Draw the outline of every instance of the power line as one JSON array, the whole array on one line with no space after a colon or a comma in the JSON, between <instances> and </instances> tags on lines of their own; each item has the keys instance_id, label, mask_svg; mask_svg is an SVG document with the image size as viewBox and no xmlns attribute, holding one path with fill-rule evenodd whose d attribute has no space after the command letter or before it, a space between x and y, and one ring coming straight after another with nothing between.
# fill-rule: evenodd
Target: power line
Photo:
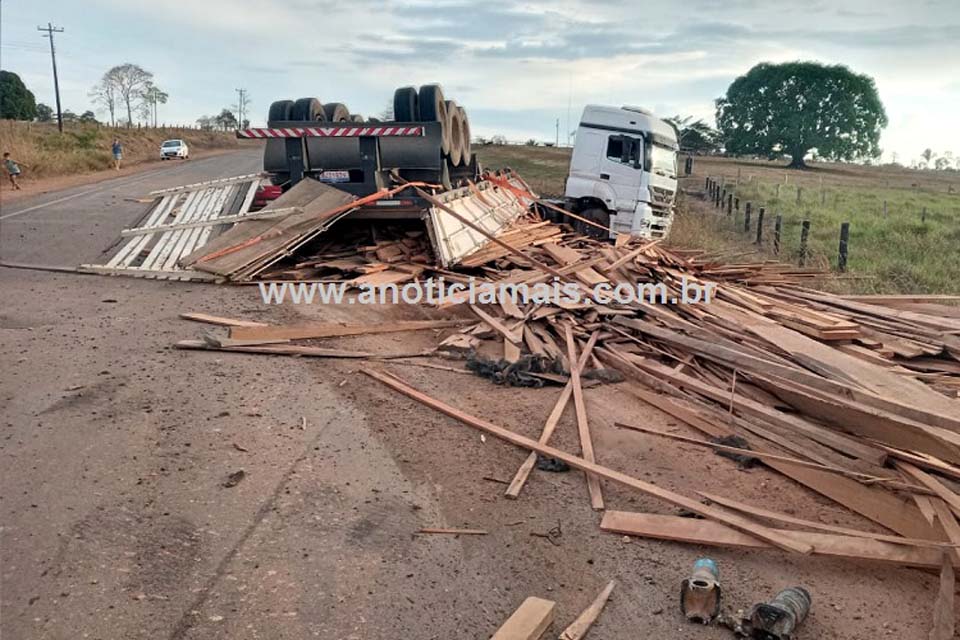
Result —
<instances>
[{"instance_id":1,"label":"power line","mask_svg":"<svg viewBox=\"0 0 960 640\"><path fill-rule=\"evenodd\" d=\"M52 62L54 85L55 91L58 126L59 132L63 133L63 122L57 70L55 52L54 33L63 33L65 29L53 27L52 23L48 23L47 27L38 26L36 30L48 32L43 37L49 38L50 42L50 50Z\"/></svg>"}]
</instances>

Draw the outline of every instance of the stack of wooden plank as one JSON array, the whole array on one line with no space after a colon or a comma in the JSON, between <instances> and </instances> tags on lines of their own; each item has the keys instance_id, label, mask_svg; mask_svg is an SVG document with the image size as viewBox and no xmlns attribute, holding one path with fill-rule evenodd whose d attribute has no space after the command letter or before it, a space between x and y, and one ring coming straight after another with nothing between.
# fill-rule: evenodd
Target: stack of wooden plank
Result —
<instances>
[{"instance_id":1,"label":"stack of wooden plank","mask_svg":"<svg viewBox=\"0 0 960 640\"><path fill-rule=\"evenodd\" d=\"M423 264L423 274L478 278L498 292L483 302L462 297L444 303L446 308L472 314L473 321L445 341L500 350L507 361L529 353L561 360L569 377L537 440L528 439L428 396L387 372L368 368L364 372L413 399L531 452L505 493L516 499L534 467L537 453L562 460L586 473L591 506L605 508L601 481L613 481L703 516L707 521L665 515L607 512L601 526L607 531L694 543L779 549L932 568L960 563L960 320L955 312L958 298L912 296L910 305L895 297L862 299L831 294L808 287L815 273L768 262L726 265L696 252L670 250L654 242L630 241L609 245L543 222L509 230L466 267L448 273ZM885 528L884 534L837 527L800 519L727 496L678 494L597 464L590 432L589 403L580 380L586 371L614 367L631 381L621 387L626 398L654 406L711 439L737 437L743 454ZM577 299L525 300L508 295L498 286L555 282L579 292ZM581 449L579 456L549 446L565 406L573 401ZM657 285L666 302L646 300L616 301L600 293L619 285L635 291L639 284ZM679 304L692 285L713 293L709 303ZM266 336L261 328L237 328L235 337Z\"/></svg>"}]
</instances>

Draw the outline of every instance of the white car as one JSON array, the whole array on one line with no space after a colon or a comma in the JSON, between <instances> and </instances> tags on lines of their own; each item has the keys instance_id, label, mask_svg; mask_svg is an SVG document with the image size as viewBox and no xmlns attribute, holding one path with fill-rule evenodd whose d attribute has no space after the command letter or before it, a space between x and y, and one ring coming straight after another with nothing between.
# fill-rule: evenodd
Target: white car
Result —
<instances>
[{"instance_id":1,"label":"white car","mask_svg":"<svg viewBox=\"0 0 960 640\"><path fill-rule=\"evenodd\" d=\"M161 160L167 160L173 158L189 159L189 149L187 144L182 140L173 139L175 140L168 140L163 142L160 149Z\"/></svg>"}]
</instances>

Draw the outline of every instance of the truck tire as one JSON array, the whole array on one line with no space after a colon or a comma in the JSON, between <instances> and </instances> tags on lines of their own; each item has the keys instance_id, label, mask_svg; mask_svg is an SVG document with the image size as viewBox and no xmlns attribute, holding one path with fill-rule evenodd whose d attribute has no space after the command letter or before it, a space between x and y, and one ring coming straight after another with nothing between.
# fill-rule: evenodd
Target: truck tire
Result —
<instances>
[{"instance_id":1,"label":"truck tire","mask_svg":"<svg viewBox=\"0 0 960 640\"><path fill-rule=\"evenodd\" d=\"M466 112L463 108L459 106L461 118L461 138L463 161L464 166L465 165L469 164L472 155L471 138L470 126Z\"/></svg>"},{"instance_id":2,"label":"truck tire","mask_svg":"<svg viewBox=\"0 0 960 640\"><path fill-rule=\"evenodd\" d=\"M323 121L326 119L322 103L316 98L301 98L294 103L290 120L301 121Z\"/></svg>"},{"instance_id":3,"label":"truck tire","mask_svg":"<svg viewBox=\"0 0 960 640\"><path fill-rule=\"evenodd\" d=\"M403 87L395 90L393 109L393 120L399 122L416 122L419 113L418 104L418 95L415 87Z\"/></svg>"},{"instance_id":4,"label":"truck tire","mask_svg":"<svg viewBox=\"0 0 960 640\"><path fill-rule=\"evenodd\" d=\"M326 119L331 122L345 122L350 121L350 114L347 106L341 103L327 103L323 105L323 110L326 116Z\"/></svg>"},{"instance_id":5,"label":"truck tire","mask_svg":"<svg viewBox=\"0 0 960 640\"><path fill-rule=\"evenodd\" d=\"M458 166L461 164L463 157L462 128L462 121L461 112L455 101L446 101L447 117L447 128L450 133L450 145L448 155L451 165Z\"/></svg>"},{"instance_id":6,"label":"truck tire","mask_svg":"<svg viewBox=\"0 0 960 640\"><path fill-rule=\"evenodd\" d=\"M607 227L610 225L610 215L608 211L599 207L591 207L579 213L579 216L597 224ZM604 233L604 231L592 225L588 225L581 221L573 219L571 221L575 229L582 234L602 239L608 239L609 233Z\"/></svg>"},{"instance_id":7,"label":"truck tire","mask_svg":"<svg viewBox=\"0 0 960 640\"><path fill-rule=\"evenodd\" d=\"M449 154L451 137L448 125L448 118L446 110L446 104L441 87L435 84L421 86L419 90L419 122L440 122L442 126L441 146L443 154Z\"/></svg>"},{"instance_id":8,"label":"truck tire","mask_svg":"<svg viewBox=\"0 0 960 640\"><path fill-rule=\"evenodd\" d=\"M292 119L291 116L294 106L294 102L290 100L280 100L272 103L268 112L268 123L278 121L288 121Z\"/></svg>"}]
</instances>

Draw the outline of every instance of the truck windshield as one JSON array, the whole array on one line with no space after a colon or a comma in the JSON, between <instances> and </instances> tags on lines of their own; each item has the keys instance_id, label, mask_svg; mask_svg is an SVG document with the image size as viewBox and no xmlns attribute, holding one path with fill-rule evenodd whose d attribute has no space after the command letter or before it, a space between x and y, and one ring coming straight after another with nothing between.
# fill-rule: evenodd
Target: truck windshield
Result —
<instances>
[{"instance_id":1,"label":"truck windshield","mask_svg":"<svg viewBox=\"0 0 960 640\"><path fill-rule=\"evenodd\" d=\"M652 146L651 161L651 165L650 172L669 178L676 178L676 155L675 150L655 144Z\"/></svg>"}]
</instances>

